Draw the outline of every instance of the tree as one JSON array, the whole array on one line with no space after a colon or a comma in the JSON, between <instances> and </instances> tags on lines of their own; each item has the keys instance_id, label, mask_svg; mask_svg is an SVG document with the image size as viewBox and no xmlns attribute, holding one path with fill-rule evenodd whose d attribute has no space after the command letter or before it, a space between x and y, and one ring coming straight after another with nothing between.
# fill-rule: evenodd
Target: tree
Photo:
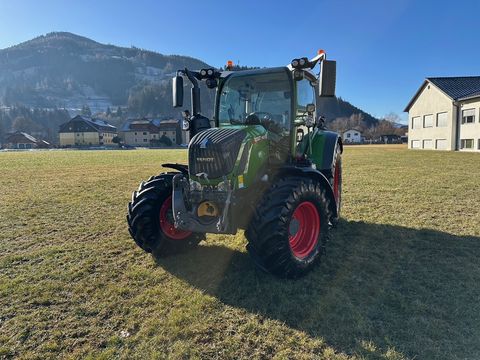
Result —
<instances>
[{"instance_id":1,"label":"tree","mask_svg":"<svg viewBox=\"0 0 480 360\"><path fill-rule=\"evenodd\" d=\"M39 126L33 121L30 119L23 116L17 116L14 120L12 124L12 129L15 131L19 131L29 133L31 133L39 130Z\"/></svg>"},{"instance_id":2,"label":"tree","mask_svg":"<svg viewBox=\"0 0 480 360\"><path fill-rule=\"evenodd\" d=\"M170 138L169 138L164 135L162 135L158 141L163 144L167 146L172 146L173 144Z\"/></svg>"},{"instance_id":3,"label":"tree","mask_svg":"<svg viewBox=\"0 0 480 360\"><path fill-rule=\"evenodd\" d=\"M118 144L119 147L123 146L122 145L122 139L118 136L116 136L112 138L112 142L116 144Z\"/></svg>"},{"instance_id":4,"label":"tree","mask_svg":"<svg viewBox=\"0 0 480 360\"><path fill-rule=\"evenodd\" d=\"M121 108L119 105L116 112L116 116L118 117L122 117L123 113Z\"/></svg>"},{"instance_id":5,"label":"tree","mask_svg":"<svg viewBox=\"0 0 480 360\"><path fill-rule=\"evenodd\" d=\"M391 112L386 115L385 114L384 120L391 122L393 124L401 124L402 122L402 118L397 114L393 112Z\"/></svg>"},{"instance_id":6,"label":"tree","mask_svg":"<svg viewBox=\"0 0 480 360\"><path fill-rule=\"evenodd\" d=\"M91 110L88 105L84 105L82 108L81 113L81 115L84 115L90 117L92 115Z\"/></svg>"},{"instance_id":7,"label":"tree","mask_svg":"<svg viewBox=\"0 0 480 360\"><path fill-rule=\"evenodd\" d=\"M111 111L110 107L107 107L106 114L107 117L110 117L111 115Z\"/></svg>"}]
</instances>

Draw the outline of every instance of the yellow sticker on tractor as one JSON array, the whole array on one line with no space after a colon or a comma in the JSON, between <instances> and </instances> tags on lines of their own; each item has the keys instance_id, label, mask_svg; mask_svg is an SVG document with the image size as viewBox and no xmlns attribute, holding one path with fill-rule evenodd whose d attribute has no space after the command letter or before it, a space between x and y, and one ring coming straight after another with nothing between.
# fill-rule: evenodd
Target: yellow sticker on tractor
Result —
<instances>
[{"instance_id":1,"label":"yellow sticker on tractor","mask_svg":"<svg viewBox=\"0 0 480 360\"><path fill-rule=\"evenodd\" d=\"M244 179L243 175L239 175L238 178L238 188L244 188Z\"/></svg>"}]
</instances>

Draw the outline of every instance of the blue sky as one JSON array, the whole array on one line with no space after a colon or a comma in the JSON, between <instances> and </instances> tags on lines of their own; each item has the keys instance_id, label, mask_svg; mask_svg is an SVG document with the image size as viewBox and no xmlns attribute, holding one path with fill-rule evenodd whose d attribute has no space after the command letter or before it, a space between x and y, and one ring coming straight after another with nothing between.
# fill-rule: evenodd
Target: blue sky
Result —
<instances>
[{"instance_id":1,"label":"blue sky","mask_svg":"<svg viewBox=\"0 0 480 360\"><path fill-rule=\"evenodd\" d=\"M141 0L131 1L95 0L71 1L49 0L0 0L0 48L4 48L52 31L69 31L102 42L125 46L133 45L167 54L181 54L199 58L214 66L223 65L229 58L244 65L275 66L286 64L294 57L314 55L319 48L325 49L330 59L337 59L337 94L355 105L376 116L382 116L392 111L401 115L404 107L426 76L480 75L480 47L478 42L480 11L480 1L361 0L336 0L303 2L293 1L201 1L189 0L165 1Z\"/></svg>"}]
</instances>

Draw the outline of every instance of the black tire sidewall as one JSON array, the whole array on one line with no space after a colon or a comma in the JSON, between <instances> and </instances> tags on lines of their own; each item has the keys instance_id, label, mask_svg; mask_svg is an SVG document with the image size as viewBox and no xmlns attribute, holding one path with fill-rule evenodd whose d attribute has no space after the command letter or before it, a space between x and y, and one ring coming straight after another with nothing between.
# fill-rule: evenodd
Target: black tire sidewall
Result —
<instances>
[{"instance_id":1,"label":"black tire sidewall","mask_svg":"<svg viewBox=\"0 0 480 360\"><path fill-rule=\"evenodd\" d=\"M325 231L324 227L328 226L327 210L323 208L321 195L313 191L309 190L306 192L300 192L300 195L293 200L291 204L292 206L289 211L288 218L289 219L286 225L285 233L287 234L286 240L290 251L292 261L296 262L302 267L307 267L318 258L319 253L322 249ZM288 235L289 231L290 222L293 217L293 214L298 205L307 201L311 203L317 208L320 224L320 230L316 245L308 255L304 258L299 258L295 256L291 248ZM299 192L299 189L295 190Z\"/></svg>"}]
</instances>

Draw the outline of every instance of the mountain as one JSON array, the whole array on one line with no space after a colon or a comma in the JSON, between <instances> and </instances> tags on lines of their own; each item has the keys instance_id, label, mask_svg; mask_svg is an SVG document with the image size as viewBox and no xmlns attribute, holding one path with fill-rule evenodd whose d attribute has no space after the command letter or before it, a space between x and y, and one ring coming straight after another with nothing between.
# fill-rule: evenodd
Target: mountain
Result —
<instances>
[{"instance_id":1,"label":"mountain","mask_svg":"<svg viewBox=\"0 0 480 360\"><path fill-rule=\"evenodd\" d=\"M166 55L133 47L129 48L103 44L81 36L66 32L52 32L14 46L0 50L0 108L9 108L15 105L21 105L25 108L40 109L67 109L71 116L87 106L93 113L110 111L120 107L122 115L116 117L115 121L122 122L126 116L179 117L179 111L171 106L172 100L170 79L177 69L188 68L198 69L209 67L205 62L188 56ZM322 113L329 120L361 114L366 124L371 125L378 120L340 98L322 99ZM212 116L214 92L202 85L202 110L207 117ZM5 132L12 126L14 118L10 117L9 122L2 124ZM22 109L22 114L34 122L38 121ZM189 107L189 96L185 96L185 108ZM44 120L42 127L48 126L51 122ZM57 129L48 129L50 134L55 133ZM57 122L66 115L55 117Z\"/></svg>"},{"instance_id":2,"label":"mountain","mask_svg":"<svg viewBox=\"0 0 480 360\"><path fill-rule=\"evenodd\" d=\"M379 120L368 113L362 110L345 100L340 97L335 97L331 98L321 98L316 102L320 110L321 108L321 113L326 119L328 123L336 119L341 118L349 118L353 115L361 115L366 126L370 127L377 124Z\"/></svg>"},{"instance_id":3,"label":"mountain","mask_svg":"<svg viewBox=\"0 0 480 360\"><path fill-rule=\"evenodd\" d=\"M86 104L94 111L105 111L107 107L128 105L129 98L135 98L136 93L142 93L146 86L150 92L154 92L159 103L157 107L168 104L165 109L171 110L171 94L169 90L169 81L176 70L187 67L192 68L204 68L209 66L203 62L187 56L165 55L133 47L128 48L102 44L87 38L66 32L53 32L0 51L0 104L7 106L19 103L30 107L80 109ZM204 94L209 100L213 99L213 95Z\"/></svg>"}]
</instances>

